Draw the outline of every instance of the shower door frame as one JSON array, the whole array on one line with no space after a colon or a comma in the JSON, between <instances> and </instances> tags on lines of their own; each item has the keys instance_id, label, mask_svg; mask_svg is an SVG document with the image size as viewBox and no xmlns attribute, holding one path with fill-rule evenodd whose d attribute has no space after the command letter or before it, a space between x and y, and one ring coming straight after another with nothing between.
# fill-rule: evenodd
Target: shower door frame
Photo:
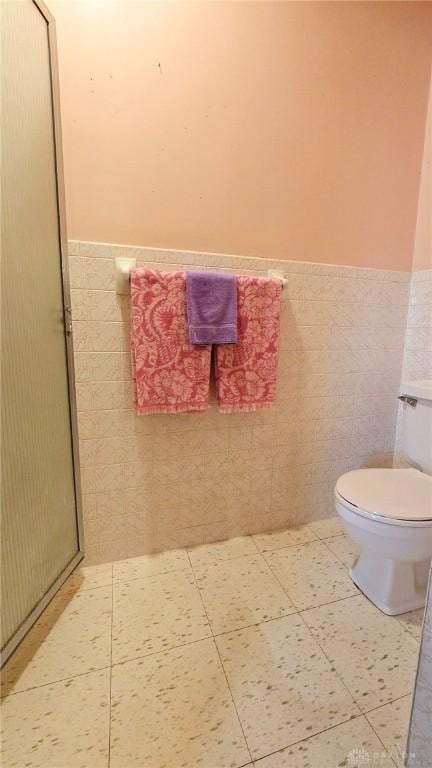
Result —
<instances>
[{"instance_id":1,"label":"shower door frame","mask_svg":"<svg viewBox=\"0 0 432 768\"><path fill-rule=\"evenodd\" d=\"M57 48L55 20L43 0L31 0L47 23L47 30L49 53L53 132L58 218L59 255L61 267L64 333L69 401L70 424L74 485L78 551L35 606L1 651L1 667L7 661L73 570L84 557L84 542L78 435L73 348L72 321L68 259L68 243L67 239L63 165Z\"/></svg>"}]
</instances>

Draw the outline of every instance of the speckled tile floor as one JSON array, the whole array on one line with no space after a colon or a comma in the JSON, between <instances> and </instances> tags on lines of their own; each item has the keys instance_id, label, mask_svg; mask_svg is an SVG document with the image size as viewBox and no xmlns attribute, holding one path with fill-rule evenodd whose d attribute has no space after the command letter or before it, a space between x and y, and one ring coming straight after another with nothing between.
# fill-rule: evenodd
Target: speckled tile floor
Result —
<instances>
[{"instance_id":1,"label":"speckled tile floor","mask_svg":"<svg viewBox=\"0 0 432 768\"><path fill-rule=\"evenodd\" d=\"M384 616L352 585L346 570L355 555L355 547L343 533L337 518L276 532L251 536L185 550L179 550L76 570L2 672L2 768L266 768L328 768L364 766L402 766L421 627L421 610L397 617Z\"/></svg>"}]
</instances>

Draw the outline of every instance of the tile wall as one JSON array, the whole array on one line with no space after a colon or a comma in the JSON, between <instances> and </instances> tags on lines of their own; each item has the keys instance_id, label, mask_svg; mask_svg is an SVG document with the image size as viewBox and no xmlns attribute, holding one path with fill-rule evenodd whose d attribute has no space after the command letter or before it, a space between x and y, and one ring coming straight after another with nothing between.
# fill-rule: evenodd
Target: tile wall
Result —
<instances>
[{"instance_id":1,"label":"tile wall","mask_svg":"<svg viewBox=\"0 0 432 768\"><path fill-rule=\"evenodd\" d=\"M432 378L432 269L414 271L412 275L410 289L402 373L402 381ZM419 660L418 677L414 695L412 719L407 749L407 759L406 763L409 768L426 768L430 763L431 750L430 703L432 699L432 590L430 581L426 604L422 642ZM402 407L401 405L398 418L395 463L398 467L404 465L402 450Z\"/></svg>"},{"instance_id":2,"label":"tile wall","mask_svg":"<svg viewBox=\"0 0 432 768\"><path fill-rule=\"evenodd\" d=\"M412 273L409 296L409 301L402 370L402 381L432 378L432 269L415 271ZM401 466L405 464L402 453L402 404L399 409L395 458L395 466Z\"/></svg>"},{"instance_id":3,"label":"tile wall","mask_svg":"<svg viewBox=\"0 0 432 768\"><path fill-rule=\"evenodd\" d=\"M414 271L412 275L409 299L403 368L403 378L408 379L419 379L432 378L432 269L426 270Z\"/></svg>"},{"instance_id":4,"label":"tile wall","mask_svg":"<svg viewBox=\"0 0 432 768\"><path fill-rule=\"evenodd\" d=\"M86 548L89 562L102 562L221 539L250 532L261 532L330 515L333 508L333 486L338 475L354 467L392 465L397 417L397 396L400 383L410 283L410 273L220 255L158 250L96 243L70 242L70 264L76 377ZM136 256L139 266L151 265L164 269L207 268L265 275L269 268L284 270L288 283L283 296L277 408L273 411L244 414L219 414L214 403L206 413L136 417L133 411L129 349L129 298L114 293L114 258L118 255Z\"/></svg>"}]
</instances>

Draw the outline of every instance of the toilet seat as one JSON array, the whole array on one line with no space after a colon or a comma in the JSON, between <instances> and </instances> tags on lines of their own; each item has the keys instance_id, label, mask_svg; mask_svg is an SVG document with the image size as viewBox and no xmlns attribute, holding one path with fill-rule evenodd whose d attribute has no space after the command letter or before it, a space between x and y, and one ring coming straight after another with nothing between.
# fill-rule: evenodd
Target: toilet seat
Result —
<instances>
[{"instance_id":1,"label":"toilet seat","mask_svg":"<svg viewBox=\"0 0 432 768\"><path fill-rule=\"evenodd\" d=\"M345 506L358 515L392 525L416 527L420 526L430 527L432 523L432 477L412 468L407 469L362 469L349 472L341 476L337 482L335 490L336 498Z\"/></svg>"}]
</instances>

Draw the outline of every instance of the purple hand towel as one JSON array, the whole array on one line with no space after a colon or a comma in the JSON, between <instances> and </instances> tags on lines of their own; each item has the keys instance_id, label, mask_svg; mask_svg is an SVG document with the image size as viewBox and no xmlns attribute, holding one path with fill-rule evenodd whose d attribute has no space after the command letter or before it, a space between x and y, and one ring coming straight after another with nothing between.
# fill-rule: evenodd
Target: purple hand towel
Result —
<instances>
[{"instance_id":1,"label":"purple hand towel","mask_svg":"<svg viewBox=\"0 0 432 768\"><path fill-rule=\"evenodd\" d=\"M189 339L191 343L196 345L237 343L237 286L236 275L206 271L192 271L186 273L187 316Z\"/></svg>"}]
</instances>

